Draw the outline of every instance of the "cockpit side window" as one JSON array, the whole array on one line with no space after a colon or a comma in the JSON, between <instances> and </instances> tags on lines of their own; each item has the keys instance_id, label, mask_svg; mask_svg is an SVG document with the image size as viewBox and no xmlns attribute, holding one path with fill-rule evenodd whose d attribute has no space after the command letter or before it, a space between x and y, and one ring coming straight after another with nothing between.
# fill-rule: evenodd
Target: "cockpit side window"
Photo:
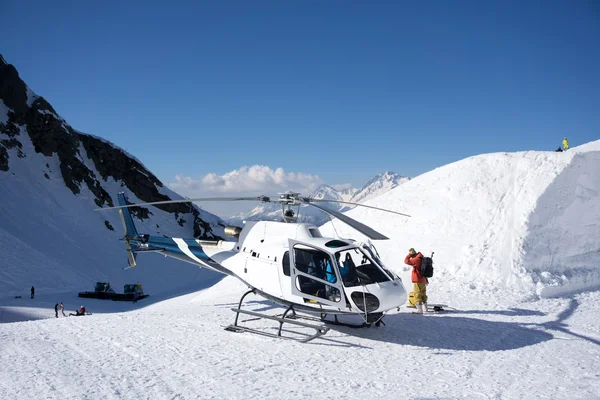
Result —
<instances>
[{"instance_id":1,"label":"cockpit side window","mask_svg":"<svg viewBox=\"0 0 600 400\"><path fill-rule=\"evenodd\" d=\"M338 302L340 301L340 295L336 288L326 283L336 283L338 279L335 269L330 258L329 254L315 249L296 245L293 250L294 252L295 268L299 271L318 279L313 279L307 276L298 276L298 290L304 293Z\"/></svg>"}]
</instances>

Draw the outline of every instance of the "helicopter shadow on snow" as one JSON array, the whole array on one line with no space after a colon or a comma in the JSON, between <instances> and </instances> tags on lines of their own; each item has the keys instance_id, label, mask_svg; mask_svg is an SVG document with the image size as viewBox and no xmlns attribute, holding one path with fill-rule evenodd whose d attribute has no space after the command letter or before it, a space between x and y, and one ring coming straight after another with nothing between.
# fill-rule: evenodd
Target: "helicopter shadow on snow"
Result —
<instances>
[{"instance_id":1,"label":"helicopter shadow on snow","mask_svg":"<svg viewBox=\"0 0 600 400\"><path fill-rule=\"evenodd\" d=\"M390 314L384 318L385 326L376 327L373 323L370 327L356 328L326 324L331 329L327 334L311 342L312 344L347 347L371 348L363 343L359 344L352 340L353 337L398 344L449 350L493 351L516 349L540 343L554 338L553 334L546 332L543 324L524 324L517 322L491 321L482 319L457 316L456 313L488 315L500 315L512 317L535 316L545 316L545 313L533 310L512 308L507 310L461 310L453 311L451 316L440 314L425 316L408 313ZM266 299L245 301L242 308L258 312L272 310L282 313L286 309ZM339 316L341 322L358 324L362 321L358 315ZM220 307L238 307L238 302L214 304ZM295 333L292 328L289 333Z\"/></svg>"},{"instance_id":2,"label":"helicopter shadow on snow","mask_svg":"<svg viewBox=\"0 0 600 400\"><path fill-rule=\"evenodd\" d=\"M568 306L559 314L556 320L538 324L533 324L538 327L552 331L556 331L567 334L576 338L583 340L585 340L597 345L600 345L600 340L595 339L581 334L570 331L565 321L572 316L575 311L580 304L578 300L574 299L570 299ZM525 325L530 325L528 324L522 324Z\"/></svg>"},{"instance_id":3,"label":"helicopter shadow on snow","mask_svg":"<svg viewBox=\"0 0 600 400\"><path fill-rule=\"evenodd\" d=\"M376 327L360 330L340 327L334 329L347 334L367 339L392 343L443 350L496 351L517 349L537 344L554 339L563 339L554 335L552 331L558 332L572 336L579 340L585 340L600 346L599 340L577 333L570 331L568 325L565 321L573 314L579 305L577 300L571 299L567 307L559 314L555 320L539 323L534 322L504 321L491 321L475 318L442 314L426 316L404 313L389 315L384 319L386 326ZM522 316L545 316L545 313L527 310L511 309L505 315L495 311L485 312L479 314L497 314L517 317Z\"/></svg>"},{"instance_id":4,"label":"helicopter shadow on snow","mask_svg":"<svg viewBox=\"0 0 600 400\"><path fill-rule=\"evenodd\" d=\"M510 308L506 310L463 310L453 309L450 311L454 314L468 314L491 315L514 316L516 317L523 316L543 316L547 314L541 311L516 308Z\"/></svg>"},{"instance_id":5,"label":"helicopter shadow on snow","mask_svg":"<svg viewBox=\"0 0 600 400\"><path fill-rule=\"evenodd\" d=\"M367 339L405 345L443 350L493 351L510 350L530 346L553 339L553 335L549 333L533 327L527 327L518 322L491 321L474 318L441 315L431 316L425 316L402 313L387 316L384 320L386 326L369 328L362 332L347 332Z\"/></svg>"}]
</instances>

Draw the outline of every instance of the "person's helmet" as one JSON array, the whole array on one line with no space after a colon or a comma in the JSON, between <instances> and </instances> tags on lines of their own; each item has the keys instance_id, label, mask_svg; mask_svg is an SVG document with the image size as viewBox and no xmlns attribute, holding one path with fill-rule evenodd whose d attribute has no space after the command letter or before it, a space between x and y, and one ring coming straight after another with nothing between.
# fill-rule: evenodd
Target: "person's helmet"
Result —
<instances>
[{"instance_id":1,"label":"person's helmet","mask_svg":"<svg viewBox=\"0 0 600 400\"><path fill-rule=\"evenodd\" d=\"M84 306L82 304L80 308L84 308Z\"/></svg>"}]
</instances>

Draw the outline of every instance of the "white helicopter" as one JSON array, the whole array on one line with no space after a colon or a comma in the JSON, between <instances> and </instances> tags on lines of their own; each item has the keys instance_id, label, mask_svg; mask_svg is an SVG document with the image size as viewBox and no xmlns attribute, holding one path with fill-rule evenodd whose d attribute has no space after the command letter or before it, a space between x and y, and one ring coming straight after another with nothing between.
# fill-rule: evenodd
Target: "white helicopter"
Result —
<instances>
[{"instance_id":1,"label":"white helicopter","mask_svg":"<svg viewBox=\"0 0 600 400\"><path fill-rule=\"evenodd\" d=\"M312 199L293 192L282 193L276 198L264 196L255 197L207 198L162 201L146 203L128 204L124 192L118 194L119 206L96 209L101 210L119 209L125 232L124 238L130 267L135 267L137 253L155 252L238 278L250 288L242 295L237 308L231 309L236 313L235 322L225 329L236 332L250 332L282 338L282 328L285 323L313 329L317 332L299 340L305 342L325 334L329 328L322 324L298 321L302 319L358 327L369 326L373 323L379 326L386 312L399 307L406 302L407 293L400 278L385 267L372 243L358 242L352 239L324 237L316 225L298 222L297 214L292 207L313 206L339 219L373 240L389 239L375 230L341 213L316 204L318 202L334 202L371 208L410 217L405 214L361 204L340 201ZM187 238L158 237L138 233L128 208L138 206L200 201L256 201L281 204L284 221L247 221L243 227L225 226L225 234L237 241L210 241ZM281 316L273 316L242 309L244 298L252 292L287 308ZM276 334L241 326L239 322L239 313L277 321L280 326ZM363 324L341 323L337 317L340 313L362 316ZM297 314L296 311L319 313L321 318ZM325 319L329 314L335 316L333 321Z\"/></svg>"}]
</instances>

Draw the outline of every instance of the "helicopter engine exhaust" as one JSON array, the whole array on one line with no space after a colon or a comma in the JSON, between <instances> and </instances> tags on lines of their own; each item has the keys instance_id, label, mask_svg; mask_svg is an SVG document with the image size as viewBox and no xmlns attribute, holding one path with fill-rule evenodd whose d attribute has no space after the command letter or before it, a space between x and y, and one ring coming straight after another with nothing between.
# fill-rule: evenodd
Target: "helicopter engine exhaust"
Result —
<instances>
[{"instance_id":1,"label":"helicopter engine exhaust","mask_svg":"<svg viewBox=\"0 0 600 400\"><path fill-rule=\"evenodd\" d=\"M225 235L229 237L238 238L240 233L242 230L242 228L237 226L226 226L224 229L224 231Z\"/></svg>"}]
</instances>

